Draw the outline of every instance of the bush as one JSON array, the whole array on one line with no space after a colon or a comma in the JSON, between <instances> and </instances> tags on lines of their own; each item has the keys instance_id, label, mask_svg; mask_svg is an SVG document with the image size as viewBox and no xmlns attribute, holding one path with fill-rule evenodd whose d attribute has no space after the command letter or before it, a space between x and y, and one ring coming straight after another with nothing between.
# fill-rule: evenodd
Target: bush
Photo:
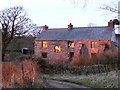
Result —
<instances>
[{"instance_id":1,"label":"bush","mask_svg":"<svg viewBox=\"0 0 120 90\"><path fill-rule=\"evenodd\" d=\"M46 60L45 60L41 58L33 58L32 60L33 62L38 64L40 69L44 71L45 71L46 67L47 69L47 64Z\"/></svg>"},{"instance_id":2,"label":"bush","mask_svg":"<svg viewBox=\"0 0 120 90\"><path fill-rule=\"evenodd\" d=\"M90 59L87 57L80 56L82 57L78 57L78 58L71 61L71 64L76 66L80 66L83 65L81 66L88 65L90 64Z\"/></svg>"},{"instance_id":3,"label":"bush","mask_svg":"<svg viewBox=\"0 0 120 90\"><path fill-rule=\"evenodd\" d=\"M41 69L42 68L46 68L47 63L45 62L47 61L41 58L37 59L39 60L38 63Z\"/></svg>"}]
</instances>

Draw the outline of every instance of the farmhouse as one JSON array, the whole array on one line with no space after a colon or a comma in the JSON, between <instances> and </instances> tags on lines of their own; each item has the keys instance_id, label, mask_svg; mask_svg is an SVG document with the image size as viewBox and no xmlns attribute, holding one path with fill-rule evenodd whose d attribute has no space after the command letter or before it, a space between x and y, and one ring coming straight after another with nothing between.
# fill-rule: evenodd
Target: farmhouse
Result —
<instances>
[{"instance_id":1,"label":"farmhouse","mask_svg":"<svg viewBox=\"0 0 120 90\"><path fill-rule=\"evenodd\" d=\"M34 48L34 52L36 57L41 57L48 60L59 60L70 61L78 57L82 56L89 57L89 58L93 57L97 54L102 54L109 51L109 53L113 53L115 49L113 48L117 47L115 45L116 41L114 27L114 20L110 20L108 23L108 26L104 26L86 27L72 27L74 26L70 23L68 26L68 28L55 28L49 29L47 25L43 26L43 30L40 35L35 40Z\"/></svg>"}]
</instances>

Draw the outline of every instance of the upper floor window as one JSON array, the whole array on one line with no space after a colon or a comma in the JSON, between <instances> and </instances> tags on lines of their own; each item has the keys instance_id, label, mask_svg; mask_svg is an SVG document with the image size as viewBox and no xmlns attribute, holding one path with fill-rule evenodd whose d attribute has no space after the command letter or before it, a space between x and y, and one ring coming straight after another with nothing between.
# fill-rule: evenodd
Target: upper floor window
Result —
<instances>
[{"instance_id":1,"label":"upper floor window","mask_svg":"<svg viewBox=\"0 0 120 90\"><path fill-rule=\"evenodd\" d=\"M55 52L58 53L61 51L61 47L59 46L55 46Z\"/></svg>"},{"instance_id":2,"label":"upper floor window","mask_svg":"<svg viewBox=\"0 0 120 90\"><path fill-rule=\"evenodd\" d=\"M68 48L74 48L74 41L68 41Z\"/></svg>"},{"instance_id":3,"label":"upper floor window","mask_svg":"<svg viewBox=\"0 0 120 90\"><path fill-rule=\"evenodd\" d=\"M42 43L42 47L45 48L49 47L48 46L48 42L47 41L43 41Z\"/></svg>"},{"instance_id":4,"label":"upper floor window","mask_svg":"<svg viewBox=\"0 0 120 90\"><path fill-rule=\"evenodd\" d=\"M91 44L91 48L97 48L97 42L92 41Z\"/></svg>"}]
</instances>

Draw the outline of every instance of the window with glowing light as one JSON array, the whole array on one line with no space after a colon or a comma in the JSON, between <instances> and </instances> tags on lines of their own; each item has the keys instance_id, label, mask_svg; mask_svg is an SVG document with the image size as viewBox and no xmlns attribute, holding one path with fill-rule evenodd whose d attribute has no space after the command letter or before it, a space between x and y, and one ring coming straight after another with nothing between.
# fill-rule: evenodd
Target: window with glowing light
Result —
<instances>
[{"instance_id":1,"label":"window with glowing light","mask_svg":"<svg viewBox=\"0 0 120 90\"><path fill-rule=\"evenodd\" d=\"M55 46L55 52L58 53L61 51L61 47L59 46Z\"/></svg>"},{"instance_id":2,"label":"window with glowing light","mask_svg":"<svg viewBox=\"0 0 120 90\"><path fill-rule=\"evenodd\" d=\"M45 48L49 47L48 46L48 42L47 41L43 41L42 43L42 47Z\"/></svg>"},{"instance_id":3,"label":"window with glowing light","mask_svg":"<svg viewBox=\"0 0 120 90\"><path fill-rule=\"evenodd\" d=\"M97 48L97 42L92 41L91 44L91 48Z\"/></svg>"},{"instance_id":4,"label":"window with glowing light","mask_svg":"<svg viewBox=\"0 0 120 90\"><path fill-rule=\"evenodd\" d=\"M74 48L74 41L68 41L68 48Z\"/></svg>"}]
</instances>

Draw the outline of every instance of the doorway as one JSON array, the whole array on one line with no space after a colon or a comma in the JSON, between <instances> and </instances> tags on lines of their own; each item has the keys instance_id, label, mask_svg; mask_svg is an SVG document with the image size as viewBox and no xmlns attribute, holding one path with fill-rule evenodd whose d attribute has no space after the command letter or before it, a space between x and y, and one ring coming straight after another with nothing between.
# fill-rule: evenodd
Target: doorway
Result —
<instances>
[{"instance_id":1,"label":"doorway","mask_svg":"<svg viewBox=\"0 0 120 90\"><path fill-rule=\"evenodd\" d=\"M87 44L82 44L80 51L80 56L88 56L89 54L88 53L88 49L86 45Z\"/></svg>"}]
</instances>

